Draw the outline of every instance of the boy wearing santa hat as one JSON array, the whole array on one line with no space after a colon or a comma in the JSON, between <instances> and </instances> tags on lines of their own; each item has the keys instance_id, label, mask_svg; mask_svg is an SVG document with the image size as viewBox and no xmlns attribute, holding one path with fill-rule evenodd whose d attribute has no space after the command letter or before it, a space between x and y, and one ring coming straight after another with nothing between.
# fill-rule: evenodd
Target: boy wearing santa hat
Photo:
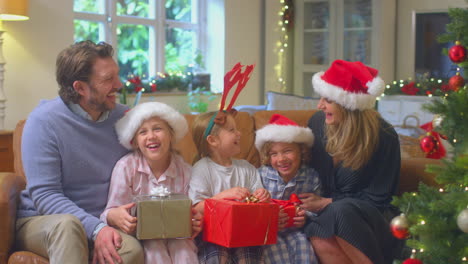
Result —
<instances>
[{"instance_id":1,"label":"boy wearing santa hat","mask_svg":"<svg viewBox=\"0 0 468 264\"><path fill-rule=\"evenodd\" d=\"M257 131L255 143L256 147L260 151L263 166L258 169L264 186L270 193L273 199L286 200L290 199L291 195L303 193L315 193L319 194L320 184L317 172L313 169L306 166L305 162L308 157L308 150L313 145L314 137L310 128L300 127L293 121L279 114L274 114L267 125ZM276 244L264 246L264 251L265 263L272 263L276 264L289 263L303 264L318 263L313 250L309 241L305 234L301 230L305 223L306 211L298 207L296 213L291 221L292 227L285 227L290 217L280 210L278 239ZM292 197L291 203L295 202Z\"/></svg>"}]
</instances>

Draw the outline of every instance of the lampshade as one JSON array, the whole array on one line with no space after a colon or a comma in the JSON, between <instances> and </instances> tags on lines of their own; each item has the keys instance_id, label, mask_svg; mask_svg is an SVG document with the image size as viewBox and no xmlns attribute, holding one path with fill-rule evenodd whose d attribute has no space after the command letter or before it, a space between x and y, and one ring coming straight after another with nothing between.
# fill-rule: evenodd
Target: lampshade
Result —
<instances>
[{"instance_id":1,"label":"lampshade","mask_svg":"<svg viewBox=\"0 0 468 264\"><path fill-rule=\"evenodd\" d=\"M28 14L28 0L0 0L0 20L12 20L10 21L19 20L27 20L29 19Z\"/></svg>"}]
</instances>

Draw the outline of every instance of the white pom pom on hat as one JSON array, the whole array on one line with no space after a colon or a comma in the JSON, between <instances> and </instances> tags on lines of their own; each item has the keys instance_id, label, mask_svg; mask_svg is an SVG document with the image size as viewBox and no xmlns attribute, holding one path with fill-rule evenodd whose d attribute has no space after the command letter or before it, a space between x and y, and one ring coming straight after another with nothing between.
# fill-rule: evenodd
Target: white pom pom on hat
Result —
<instances>
[{"instance_id":1,"label":"white pom pom on hat","mask_svg":"<svg viewBox=\"0 0 468 264\"><path fill-rule=\"evenodd\" d=\"M385 86L384 82L378 75L378 70L365 65L361 62L350 62L342 60L335 60L328 70L316 73L312 78L312 84L315 91L321 96L329 99L350 110L361 110L373 108L377 97L383 93Z\"/></svg>"},{"instance_id":2,"label":"white pom pom on hat","mask_svg":"<svg viewBox=\"0 0 468 264\"><path fill-rule=\"evenodd\" d=\"M282 115L278 114L273 114L269 121L269 123L260 129L256 131L255 145L258 150L261 150L262 146L267 142L276 142L299 143L303 143L310 147L312 146L314 141L314 137L313 133L311 129L307 127L302 127L293 121Z\"/></svg>"},{"instance_id":3,"label":"white pom pom on hat","mask_svg":"<svg viewBox=\"0 0 468 264\"><path fill-rule=\"evenodd\" d=\"M117 122L115 126L119 141L123 146L130 150L133 148L131 142L136 132L142 124L145 121L153 117L158 117L167 122L174 132L175 140L177 142L185 136L188 131L188 125L186 119L176 110L166 104L158 102L148 102L139 104L125 113L125 115Z\"/></svg>"}]
</instances>

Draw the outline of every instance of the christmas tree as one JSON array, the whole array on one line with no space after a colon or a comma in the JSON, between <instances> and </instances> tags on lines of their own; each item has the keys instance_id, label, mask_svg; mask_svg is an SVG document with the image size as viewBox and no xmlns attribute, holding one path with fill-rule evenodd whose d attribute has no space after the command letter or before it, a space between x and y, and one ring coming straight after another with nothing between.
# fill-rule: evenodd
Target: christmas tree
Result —
<instances>
[{"instance_id":1,"label":"christmas tree","mask_svg":"<svg viewBox=\"0 0 468 264\"><path fill-rule=\"evenodd\" d=\"M449 157L442 160L443 165L439 166L435 165L428 166L426 170L436 175L436 181L441 187L428 186L421 183L417 193L405 193L400 197L395 197L393 203L405 214L404 219L408 222L409 236L405 244L415 252L415 257L425 264L460 263L468 263L468 89L463 78L468 72L468 61L466 57L466 45L468 45L468 9L455 8L448 11L451 21L446 27L447 33L438 37L440 42L452 42L456 43L446 53L457 67L459 72L449 80L452 92L446 94L439 100L434 100L431 104L425 105L425 109L439 117L439 122L433 122L433 129L449 142L453 147ZM438 147L437 142L433 146L435 151ZM414 263L407 260L402 263Z\"/></svg>"}]
</instances>

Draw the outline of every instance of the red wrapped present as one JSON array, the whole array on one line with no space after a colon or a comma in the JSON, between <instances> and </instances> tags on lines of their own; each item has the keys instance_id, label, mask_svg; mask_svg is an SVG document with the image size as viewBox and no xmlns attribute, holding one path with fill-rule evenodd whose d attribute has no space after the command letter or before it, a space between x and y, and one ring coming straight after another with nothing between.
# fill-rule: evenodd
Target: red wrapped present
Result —
<instances>
[{"instance_id":1,"label":"red wrapped present","mask_svg":"<svg viewBox=\"0 0 468 264\"><path fill-rule=\"evenodd\" d=\"M247 203L229 200L206 199L204 206L204 215L203 240L229 248L238 247L257 246L271 244L275 244L277 240L278 223L279 205L271 203Z\"/></svg>"},{"instance_id":2,"label":"red wrapped present","mask_svg":"<svg viewBox=\"0 0 468 264\"><path fill-rule=\"evenodd\" d=\"M289 227L294 226L294 219L293 219L297 214L297 212L299 209L298 205L302 203L302 201L298 198L296 194L291 194L291 195L289 200L285 200L271 199L271 203L278 204L289 217L288 221L285 227Z\"/></svg>"}]
</instances>

